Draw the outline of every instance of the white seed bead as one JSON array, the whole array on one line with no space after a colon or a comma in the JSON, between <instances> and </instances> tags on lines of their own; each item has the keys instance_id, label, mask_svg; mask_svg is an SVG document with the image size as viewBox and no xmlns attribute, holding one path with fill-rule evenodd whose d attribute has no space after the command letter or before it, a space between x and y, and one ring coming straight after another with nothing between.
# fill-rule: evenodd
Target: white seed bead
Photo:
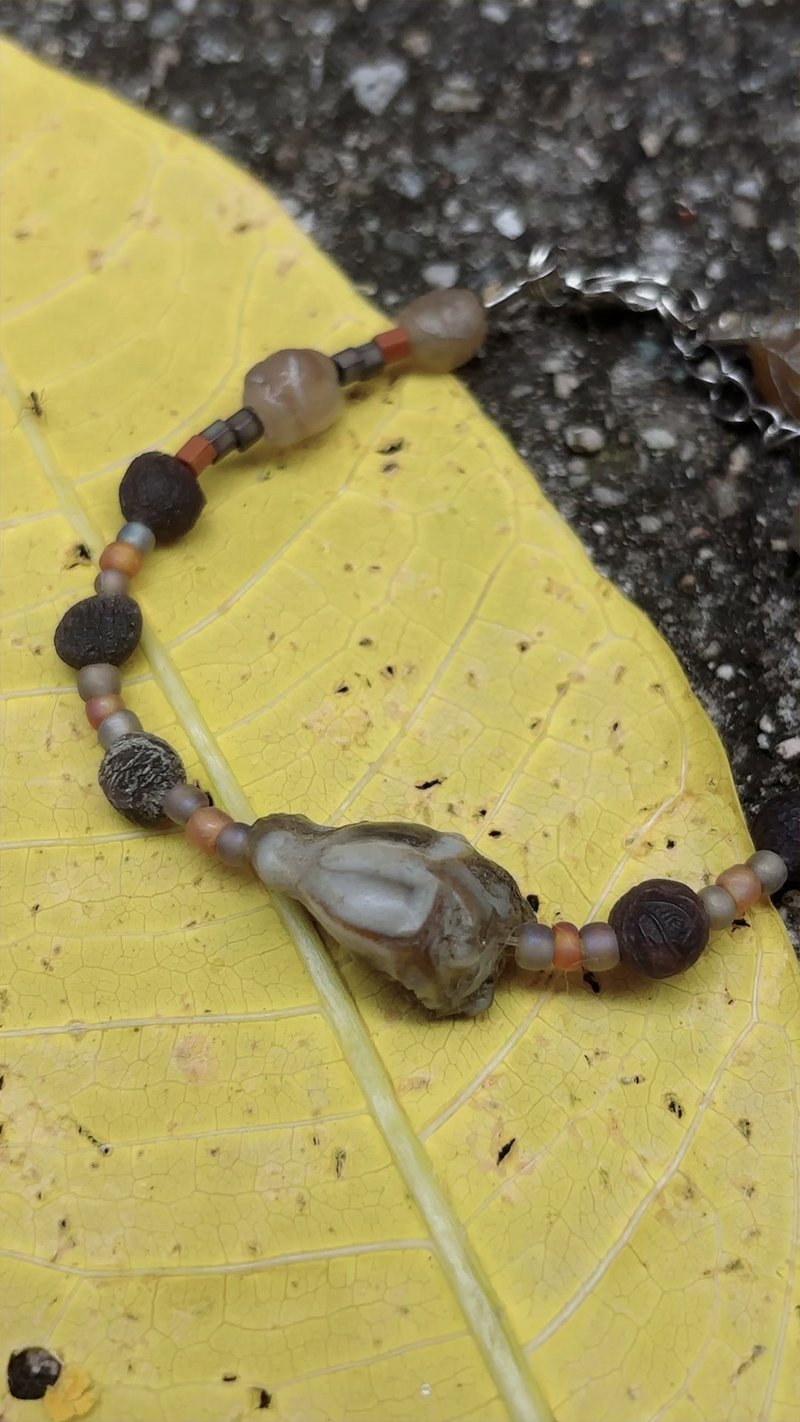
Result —
<instances>
[{"instance_id":1,"label":"white seed bead","mask_svg":"<svg viewBox=\"0 0 800 1422\"><path fill-rule=\"evenodd\" d=\"M151 529L143 523L135 521L125 522L117 534L116 541L129 544L145 555L151 552L155 546L155 535Z\"/></svg>"},{"instance_id":2,"label":"white seed bead","mask_svg":"<svg viewBox=\"0 0 800 1422\"><path fill-rule=\"evenodd\" d=\"M523 924L519 930L515 951L516 964L525 971L538 971L551 969L553 964L554 936L551 927L530 921Z\"/></svg>"},{"instance_id":3,"label":"white seed bead","mask_svg":"<svg viewBox=\"0 0 800 1422\"><path fill-rule=\"evenodd\" d=\"M121 689L122 682L119 668L108 663L88 664L78 670L76 683L78 692L81 698L85 702L95 697L109 695L118 695Z\"/></svg>"},{"instance_id":4,"label":"white seed bead","mask_svg":"<svg viewBox=\"0 0 800 1422\"><path fill-rule=\"evenodd\" d=\"M620 954L617 936L610 924L601 922L593 922L583 926L580 931L582 951L582 966L585 970L595 972L611 970L619 964Z\"/></svg>"},{"instance_id":5,"label":"white seed bead","mask_svg":"<svg viewBox=\"0 0 800 1422\"><path fill-rule=\"evenodd\" d=\"M782 888L788 877L788 868L781 856L771 850L759 850L749 857L746 864L757 875L765 894L772 895Z\"/></svg>"},{"instance_id":6,"label":"white seed bead","mask_svg":"<svg viewBox=\"0 0 800 1422\"><path fill-rule=\"evenodd\" d=\"M709 919L711 930L721 930L730 927L738 913L736 903L731 894L724 888L717 885L710 885L701 889L698 896L703 904Z\"/></svg>"},{"instance_id":7,"label":"white seed bead","mask_svg":"<svg viewBox=\"0 0 800 1422\"><path fill-rule=\"evenodd\" d=\"M97 732L99 742L106 751L119 740L136 732L141 732L143 728L140 720L134 713L128 710L114 711L102 721Z\"/></svg>"}]
</instances>

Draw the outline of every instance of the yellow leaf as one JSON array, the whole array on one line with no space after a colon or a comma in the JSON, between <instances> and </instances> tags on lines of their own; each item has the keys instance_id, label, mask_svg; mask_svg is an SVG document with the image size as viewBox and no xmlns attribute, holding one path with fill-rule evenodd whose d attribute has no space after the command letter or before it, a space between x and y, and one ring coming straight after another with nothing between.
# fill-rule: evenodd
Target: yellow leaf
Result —
<instances>
[{"instance_id":1,"label":"yellow leaf","mask_svg":"<svg viewBox=\"0 0 800 1422\"><path fill-rule=\"evenodd\" d=\"M369 337L381 322L260 186L207 148L6 47L3 242L4 885L0 1365L12 1347L48 1345L97 1390L96 1422L229 1422L266 1413L285 1422L740 1422L797 1420L797 971L779 918L760 906L745 929L719 937L686 978L654 984L620 977L594 996L584 985L509 974L481 1020L430 1022L395 989L320 941L305 914L195 854L180 837L140 833L114 816L97 787L98 750L51 637L59 614L92 586L79 544L94 557L119 524L116 485L133 452L170 448L239 404L241 375L254 360L286 343L333 350ZM464 832L541 898L543 916L599 917L628 885L659 873L698 883L749 851L724 752L671 654L646 620L597 574L508 445L454 380L406 376L357 391L331 433L270 463L259 449L203 477L210 505L191 538L149 560L139 583L148 633L128 669L129 704L237 817L286 808L324 820L407 817ZM4 1400L7 1422L44 1416L43 1405ZM42 418L24 407L32 390L45 392Z\"/></svg>"}]
</instances>

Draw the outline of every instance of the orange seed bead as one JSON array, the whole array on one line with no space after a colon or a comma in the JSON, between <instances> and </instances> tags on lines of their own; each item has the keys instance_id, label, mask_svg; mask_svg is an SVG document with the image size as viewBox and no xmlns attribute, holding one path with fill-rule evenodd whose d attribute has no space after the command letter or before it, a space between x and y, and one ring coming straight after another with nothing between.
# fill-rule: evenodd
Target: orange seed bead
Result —
<instances>
[{"instance_id":1,"label":"orange seed bead","mask_svg":"<svg viewBox=\"0 0 800 1422\"><path fill-rule=\"evenodd\" d=\"M201 435L194 435L185 443L177 453L175 457L190 467L196 476L200 475L204 470L212 464L217 457L217 451L214 445Z\"/></svg>"},{"instance_id":2,"label":"orange seed bead","mask_svg":"<svg viewBox=\"0 0 800 1422\"><path fill-rule=\"evenodd\" d=\"M93 729L98 729L103 720L114 712L125 709L124 699L118 694L107 693L88 699L85 704L85 711L88 720Z\"/></svg>"},{"instance_id":3,"label":"orange seed bead","mask_svg":"<svg viewBox=\"0 0 800 1422\"><path fill-rule=\"evenodd\" d=\"M185 834L191 844L209 854L214 853L218 837L224 827L233 822L232 817L215 807L207 806L198 809L190 816L185 825Z\"/></svg>"},{"instance_id":4,"label":"orange seed bead","mask_svg":"<svg viewBox=\"0 0 800 1422\"><path fill-rule=\"evenodd\" d=\"M102 571L116 570L132 578L140 571L143 560L143 554L130 543L115 541L106 546L99 559L99 566Z\"/></svg>"},{"instance_id":5,"label":"orange seed bead","mask_svg":"<svg viewBox=\"0 0 800 1422\"><path fill-rule=\"evenodd\" d=\"M580 966L582 957L582 948L579 930L576 925L568 922L559 922L554 925L553 930L554 937L553 968L557 970L566 971L574 970Z\"/></svg>"},{"instance_id":6,"label":"orange seed bead","mask_svg":"<svg viewBox=\"0 0 800 1422\"><path fill-rule=\"evenodd\" d=\"M735 901L737 909L742 911L754 905L762 896L763 890L760 880L753 870L745 864L735 864L724 871L716 878L716 884L728 891Z\"/></svg>"},{"instance_id":7,"label":"orange seed bead","mask_svg":"<svg viewBox=\"0 0 800 1422\"><path fill-rule=\"evenodd\" d=\"M382 353L386 364L396 363L409 358L411 354L411 345L409 337L403 329L398 327L379 334L374 339L374 344L378 346Z\"/></svg>"}]
</instances>

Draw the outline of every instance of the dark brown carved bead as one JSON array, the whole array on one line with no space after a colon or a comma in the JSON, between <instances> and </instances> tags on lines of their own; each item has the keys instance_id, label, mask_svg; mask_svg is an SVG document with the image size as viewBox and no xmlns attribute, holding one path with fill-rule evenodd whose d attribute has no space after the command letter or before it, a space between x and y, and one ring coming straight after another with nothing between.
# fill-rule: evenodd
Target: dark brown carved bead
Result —
<instances>
[{"instance_id":1,"label":"dark brown carved bead","mask_svg":"<svg viewBox=\"0 0 800 1422\"><path fill-rule=\"evenodd\" d=\"M795 419L800 419L800 327L796 317L778 317L773 319L757 337L751 341L748 348L758 392L767 403L776 407Z\"/></svg>"},{"instance_id":2,"label":"dark brown carved bead","mask_svg":"<svg viewBox=\"0 0 800 1422\"><path fill-rule=\"evenodd\" d=\"M142 616L138 604L128 594L107 594L83 599L68 609L59 622L54 637L55 650L63 662L76 669L96 663L109 663L117 667L125 662L137 647L142 634Z\"/></svg>"},{"instance_id":3,"label":"dark brown carved bead","mask_svg":"<svg viewBox=\"0 0 800 1422\"><path fill-rule=\"evenodd\" d=\"M134 732L116 741L106 752L100 765L99 782L102 790L113 807L134 823L146 827L155 826L163 819L165 797L173 786L187 780L181 759L171 746L159 737L145 732Z\"/></svg>"},{"instance_id":4,"label":"dark brown carved bead","mask_svg":"<svg viewBox=\"0 0 800 1422\"><path fill-rule=\"evenodd\" d=\"M771 849L785 861L788 872L787 886L800 887L800 790L785 792L769 799L755 817L752 828L752 836L757 849Z\"/></svg>"},{"instance_id":5,"label":"dark brown carved bead","mask_svg":"<svg viewBox=\"0 0 800 1422\"><path fill-rule=\"evenodd\" d=\"M153 533L158 544L170 543L187 533L195 524L205 506L206 500L194 472L179 459L165 453L149 452L136 457L129 466L121 482L119 492L120 507L126 520L145 524Z\"/></svg>"},{"instance_id":6,"label":"dark brown carved bead","mask_svg":"<svg viewBox=\"0 0 800 1422\"><path fill-rule=\"evenodd\" d=\"M671 880L653 879L633 888L620 899L611 912L609 920L617 935L621 960L646 975L658 979L682 972L695 962L706 946L710 927L707 913L698 896L687 886Z\"/></svg>"},{"instance_id":7,"label":"dark brown carved bead","mask_svg":"<svg viewBox=\"0 0 800 1422\"><path fill-rule=\"evenodd\" d=\"M45 1348L37 1346L30 1346L11 1353L7 1367L8 1390L12 1397L21 1400L37 1400L44 1397L49 1387L55 1384L61 1372L62 1365L59 1359Z\"/></svg>"}]
</instances>

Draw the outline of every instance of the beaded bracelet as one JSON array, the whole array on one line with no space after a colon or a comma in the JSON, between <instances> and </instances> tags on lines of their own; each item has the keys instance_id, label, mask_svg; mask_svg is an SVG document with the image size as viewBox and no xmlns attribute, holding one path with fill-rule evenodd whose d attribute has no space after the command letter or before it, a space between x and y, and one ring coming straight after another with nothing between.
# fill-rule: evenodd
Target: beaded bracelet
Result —
<instances>
[{"instance_id":1,"label":"beaded bracelet","mask_svg":"<svg viewBox=\"0 0 800 1422\"><path fill-rule=\"evenodd\" d=\"M665 978L689 968L704 950L711 931L727 928L761 897L800 882L800 792L785 792L766 802L751 827L756 850L744 864L734 864L697 893L682 883L656 878L631 889L615 904L606 923L540 925L530 904L506 870L480 854L462 835L404 823L366 823L336 828L318 826L302 815L271 814L248 826L225 814L198 785L189 783L178 753L161 738L146 732L122 699L120 669L141 639L142 615L128 588L154 545L171 543L191 530L206 503L197 478L207 467L263 438L272 450L282 450L328 428L342 409L342 388L400 363L433 374L450 372L474 357L487 335L487 309L509 294L484 303L466 289L423 295L400 310L397 327L331 357L310 349L283 349L255 365L245 376L243 407L229 418L216 420L172 454L150 452L133 459L120 484L119 499L125 523L101 555L94 593L67 610L54 633L56 652L77 674L77 688L104 752L98 782L111 804L136 825L150 827L170 822L183 826L189 843L231 866L251 865L264 885L298 899L332 937L409 989L425 1007L439 1016L474 1015L490 1006L497 976L511 947L521 970L605 971L621 962L652 978ZM769 382L759 386L759 362L753 349L753 379L775 422L780 421L775 360L766 363Z\"/></svg>"}]
</instances>

